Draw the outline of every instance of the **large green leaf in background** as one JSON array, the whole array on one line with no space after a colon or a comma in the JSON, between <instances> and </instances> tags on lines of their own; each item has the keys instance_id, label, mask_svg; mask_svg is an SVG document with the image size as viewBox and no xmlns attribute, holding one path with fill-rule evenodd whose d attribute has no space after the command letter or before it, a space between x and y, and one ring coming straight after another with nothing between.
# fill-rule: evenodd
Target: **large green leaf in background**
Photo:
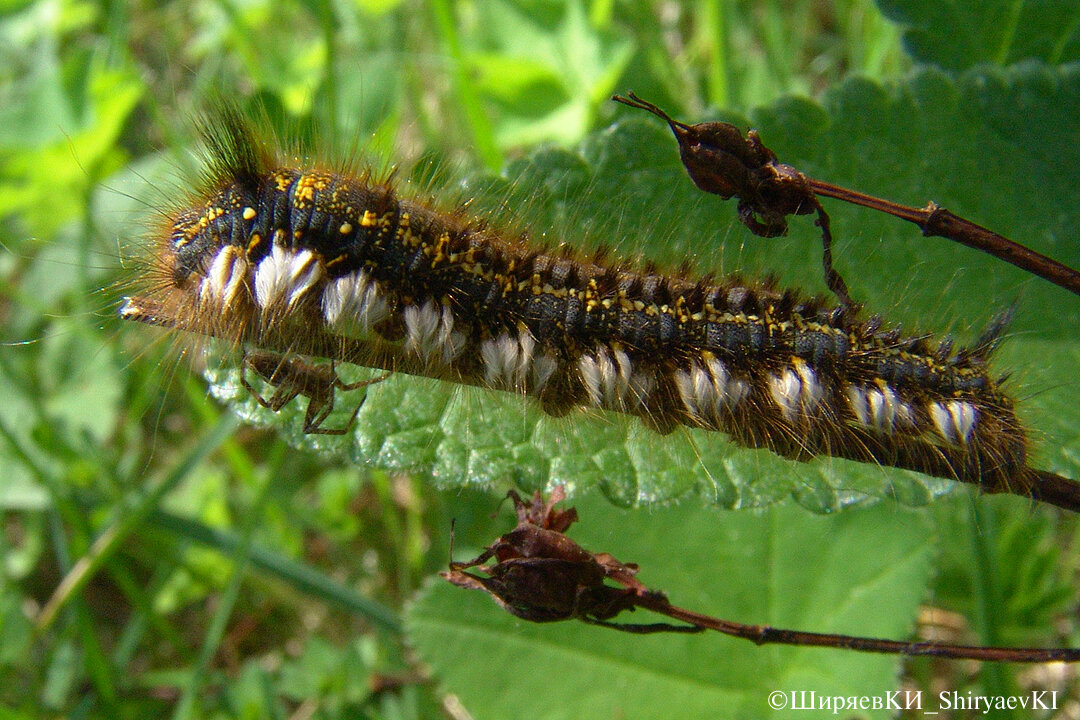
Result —
<instances>
[{"instance_id":1,"label":"large green leaf in background","mask_svg":"<svg viewBox=\"0 0 1080 720\"><path fill-rule=\"evenodd\" d=\"M951 70L963 70L980 63L1007 64L1030 58L1037 58L1052 64L1065 63L1080 59L1080 5L1068 1L1026 2L1019 0L989 0L977 3L952 0L878 0L878 5L886 16L906 27L904 39L908 52L919 61L938 65Z\"/></svg>"},{"instance_id":2,"label":"large green leaf in background","mask_svg":"<svg viewBox=\"0 0 1080 720\"><path fill-rule=\"evenodd\" d=\"M485 594L465 591L440 581L421 596L408 615L409 639L449 692L457 694L476 719L638 718L747 718L792 717L791 706L769 710L770 692L814 691L820 696L881 696L895 685L896 658L822 649L763 646L710 633L695 635L633 635L571 623L540 625L518 620L496 606ZM931 574L935 537L926 514L882 504L824 519L785 505L763 513L722 513L690 505L647 513L614 512L595 496L577 503L583 521L569 532L591 550L617 550L620 561L643 561L642 580L651 586L666 591L674 604L737 621L803 629L905 637ZM618 618L621 622L649 623L664 619L638 612ZM881 710L860 717L891 717L892 712ZM458 546L457 559L464 559L469 551ZM501 519L502 531L510 524L506 512Z\"/></svg>"},{"instance_id":3,"label":"large green leaf in background","mask_svg":"<svg viewBox=\"0 0 1080 720\"><path fill-rule=\"evenodd\" d=\"M572 491L598 486L616 504L632 506L698 494L707 502L731 508L762 506L790 495L815 512L827 512L868 497L891 496L910 504L922 504L951 484L911 473L829 458L803 464L735 446L718 433L680 430L659 438L634 419L588 411L553 420L519 397L399 375L370 389L353 433L343 438L302 436L302 402L275 416L261 408L239 386L235 371L215 374L216 391L256 422L285 423L295 442L338 451L359 463L429 474L440 487L513 484L530 489L563 483ZM734 122L759 128L766 143L807 174L913 205L938 203L1073 266L1080 266L1080 203L1074 190L1080 182L1080 66L1051 67L1033 63L1006 69L978 69L957 78L927 69L889 87L854 79L827 93L822 104L790 99ZM576 152L542 148L509 168L505 178L475 178L469 187L512 207L522 205L533 236L588 247L604 244L671 264L690 257L701 270L778 275L782 283L821 292L820 241L810 220L796 218L790 238L757 239L732 221L734 206L698 192L685 176L668 130L648 117L634 117L587 139ZM1046 411L1076 387L1072 369L1080 331L1080 306L1075 297L985 255L938 238L925 239L915 226L865 210L827 201L838 243L837 266L846 274L856 298L912 332L955 332L969 341L992 316L1019 299L1013 331L996 367L1014 374L1009 386L1023 400L1019 412L1024 419L1054 418L1053 426L1035 424L1036 464L1080 477L1079 413ZM336 421L343 422L358 399L342 396Z\"/></svg>"}]
</instances>

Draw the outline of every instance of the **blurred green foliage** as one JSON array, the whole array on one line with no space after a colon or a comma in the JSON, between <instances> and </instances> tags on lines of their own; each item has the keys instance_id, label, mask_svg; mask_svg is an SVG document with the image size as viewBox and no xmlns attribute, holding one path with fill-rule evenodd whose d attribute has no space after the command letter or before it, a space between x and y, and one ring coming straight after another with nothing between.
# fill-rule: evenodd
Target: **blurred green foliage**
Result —
<instances>
[{"instance_id":1,"label":"blurred green foliage","mask_svg":"<svg viewBox=\"0 0 1080 720\"><path fill-rule=\"evenodd\" d=\"M190 347L114 320L123 246L153 224L183 177L196 170L189 118L216 96L266 114L277 131L331 157L360 143L375 163L401 162L405 168L485 168L495 172L539 143L575 144L616 116L606 97L629 86L686 118L705 117L707 107L745 112L791 93L816 97L848 74L894 78L910 67L894 27L866 0L673 3L535 0L482 2L102 2L14 0L0 6L0 393L0 713L12 718L462 717L455 694L476 699L475 717L560 716L531 697L480 698L475 683L458 689L417 662L403 634L402 608L424 579L445 564L450 517L457 517L459 555L473 553L507 526L487 518L497 500L484 492L441 493L408 476L369 473L287 446L270 432L241 427L208 396ZM965 503L935 503L928 540L944 554L930 599L970 615L969 641L1046 644L1078 639L1064 611L1074 600L1067 568L1076 565L1075 523L1055 524L1053 514L999 499L979 501L976 518ZM657 586L677 588L682 552L708 559L709 547L693 544L694 527L725 522L725 514L696 509L668 548L618 547L618 535L640 525L644 537L668 521L639 511L596 522L608 532L589 537L591 545L657 569ZM1019 674L949 670L948 681L957 687L1018 688L1028 681ZM880 611L897 627L909 626L926 578L910 582L906 599L880 598ZM733 645L730 652L756 661L807 668L828 658ZM558 683L559 667L531 667L525 655L507 672ZM577 645L606 642L600 629L559 627ZM930 688L946 674L929 664L914 664L910 676ZM1057 32L1053 62L1068 59L1073 35ZM1023 58L1001 42L989 58L1002 64ZM860 539L846 551L891 557ZM876 510L844 521L870 529ZM821 599L845 586L824 578ZM690 607L703 598L692 593L677 600ZM903 549L904 536L880 541ZM784 509L759 519L776 524Z\"/></svg>"}]
</instances>

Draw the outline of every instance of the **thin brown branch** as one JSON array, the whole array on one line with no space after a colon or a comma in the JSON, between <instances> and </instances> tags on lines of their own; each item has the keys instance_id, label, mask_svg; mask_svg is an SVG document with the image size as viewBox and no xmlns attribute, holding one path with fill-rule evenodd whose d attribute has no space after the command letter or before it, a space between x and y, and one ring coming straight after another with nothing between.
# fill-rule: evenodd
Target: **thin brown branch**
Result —
<instances>
[{"instance_id":1,"label":"thin brown branch","mask_svg":"<svg viewBox=\"0 0 1080 720\"><path fill-rule=\"evenodd\" d=\"M925 208L910 207L811 178L806 178L816 195L829 197L883 212L905 220L919 226L924 235L942 237L984 252L1080 296L1080 273L1042 254L955 214L931 201Z\"/></svg>"},{"instance_id":2,"label":"thin brown branch","mask_svg":"<svg viewBox=\"0 0 1080 720\"><path fill-rule=\"evenodd\" d=\"M838 634L819 633L743 624L701 614L649 598L640 598L635 605L700 628L709 629L731 636L749 640L759 645L778 644L832 648L871 653L937 657L951 659L969 659L992 662L1040 663L1047 662L1080 662L1080 649L1062 648L1011 648L974 646L929 642L899 641Z\"/></svg>"},{"instance_id":3,"label":"thin brown branch","mask_svg":"<svg viewBox=\"0 0 1080 720\"><path fill-rule=\"evenodd\" d=\"M578 518L575 510L556 511L554 505L564 497L559 487L546 502L537 492L529 504L511 491L518 519L515 529L499 538L476 558L467 562L453 562L442 576L457 586L486 592L502 607L517 617L534 622L550 622L573 619L633 634L650 634L666 632L693 633L710 630L757 643L820 647L872 653L1018 663L1080 662L1080 648L1008 648L891 640L858 636L790 630L723 620L672 605L662 592L647 589L636 577L639 567L618 561L608 553L590 553L563 533ZM685 624L654 623L650 624L612 622L615 617L639 607ZM481 565L491 559L498 561L488 566ZM476 567L483 575L467 572Z\"/></svg>"}]
</instances>

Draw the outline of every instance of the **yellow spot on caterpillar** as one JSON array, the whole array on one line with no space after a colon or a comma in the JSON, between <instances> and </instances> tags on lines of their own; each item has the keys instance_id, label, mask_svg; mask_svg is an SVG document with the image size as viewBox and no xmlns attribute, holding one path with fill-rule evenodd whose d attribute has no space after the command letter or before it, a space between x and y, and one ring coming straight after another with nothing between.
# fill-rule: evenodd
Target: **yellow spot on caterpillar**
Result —
<instances>
[{"instance_id":1,"label":"yellow spot on caterpillar","mask_svg":"<svg viewBox=\"0 0 1080 720\"><path fill-rule=\"evenodd\" d=\"M434 267L439 263L446 259L446 250L448 247L450 241L450 237L448 233L444 232L438 236L433 250L432 267Z\"/></svg>"},{"instance_id":2,"label":"yellow spot on caterpillar","mask_svg":"<svg viewBox=\"0 0 1080 720\"><path fill-rule=\"evenodd\" d=\"M273 178L277 191L283 193L287 191L291 185L291 178L287 175L283 173L278 173Z\"/></svg>"},{"instance_id":3,"label":"yellow spot on caterpillar","mask_svg":"<svg viewBox=\"0 0 1080 720\"><path fill-rule=\"evenodd\" d=\"M249 207L245 207L242 212L243 219L249 221L255 218L257 214L254 208Z\"/></svg>"},{"instance_id":4,"label":"yellow spot on caterpillar","mask_svg":"<svg viewBox=\"0 0 1080 720\"><path fill-rule=\"evenodd\" d=\"M212 222L223 215L225 211L221 208L217 207L213 207L208 209L200 219L198 225L198 229L204 229Z\"/></svg>"},{"instance_id":5,"label":"yellow spot on caterpillar","mask_svg":"<svg viewBox=\"0 0 1080 720\"><path fill-rule=\"evenodd\" d=\"M369 210L365 210L362 218L360 222L361 227L368 228L376 226L377 217L375 213Z\"/></svg>"},{"instance_id":6,"label":"yellow spot on caterpillar","mask_svg":"<svg viewBox=\"0 0 1080 720\"><path fill-rule=\"evenodd\" d=\"M262 236L258 233L253 233L247 245L246 252L250 254L251 252L255 250L262 241Z\"/></svg>"},{"instance_id":7,"label":"yellow spot on caterpillar","mask_svg":"<svg viewBox=\"0 0 1080 720\"><path fill-rule=\"evenodd\" d=\"M347 254L342 254L338 256L327 262L324 267L329 268L337 264L346 260L348 256Z\"/></svg>"},{"instance_id":8,"label":"yellow spot on caterpillar","mask_svg":"<svg viewBox=\"0 0 1080 720\"><path fill-rule=\"evenodd\" d=\"M399 226L395 234L398 240L407 247L414 248L423 245L423 238L414 234L410 229L407 222L402 222Z\"/></svg>"},{"instance_id":9,"label":"yellow spot on caterpillar","mask_svg":"<svg viewBox=\"0 0 1080 720\"><path fill-rule=\"evenodd\" d=\"M342 235L347 235L352 233L354 229L351 223L345 222L340 226L339 231Z\"/></svg>"}]
</instances>

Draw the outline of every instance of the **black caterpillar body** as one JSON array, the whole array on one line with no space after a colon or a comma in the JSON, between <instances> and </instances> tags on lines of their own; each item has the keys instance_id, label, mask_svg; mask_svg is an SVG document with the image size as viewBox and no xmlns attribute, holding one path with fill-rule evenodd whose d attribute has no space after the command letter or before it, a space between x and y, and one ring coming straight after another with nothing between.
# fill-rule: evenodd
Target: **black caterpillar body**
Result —
<instances>
[{"instance_id":1,"label":"black caterpillar body","mask_svg":"<svg viewBox=\"0 0 1080 720\"><path fill-rule=\"evenodd\" d=\"M255 141L243 121L229 115L207 134L212 158L204 195L174 216L158 247L159 278L126 305L125 315L145 320L150 312L174 317L173 325L263 348L275 348L531 395L553 416L584 406L636 415L661 433L681 425L725 432L741 444L804 460L822 454L900 467L977 484L987 491L1029 494L1035 479L1026 468L1026 439L1010 399L986 369L994 332L971 349L956 351L922 337L910 337L793 291L736 278L694 280L533 247L526 238L501 231L458 211L447 213L410 199L366 175L286 167Z\"/></svg>"}]
</instances>

